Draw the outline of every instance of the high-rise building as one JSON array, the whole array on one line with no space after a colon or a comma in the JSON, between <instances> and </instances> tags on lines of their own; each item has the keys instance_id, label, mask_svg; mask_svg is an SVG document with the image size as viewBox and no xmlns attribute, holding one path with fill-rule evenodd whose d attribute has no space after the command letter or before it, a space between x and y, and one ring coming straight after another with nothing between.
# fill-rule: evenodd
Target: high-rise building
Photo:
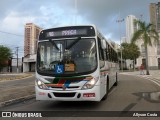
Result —
<instances>
[{"instance_id":1,"label":"high-rise building","mask_svg":"<svg viewBox=\"0 0 160 120\"><path fill-rule=\"evenodd\" d=\"M126 38L127 37L121 37L122 44L123 43L127 43Z\"/></svg>"},{"instance_id":2,"label":"high-rise building","mask_svg":"<svg viewBox=\"0 0 160 120\"><path fill-rule=\"evenodd\" d=\"M156 3L150 3L150 23L154 24L156 29L157 30L158 30L157 23L157 12Z\"/></svg>"},{"instance_id":3,"label":"high-rise building","mask_svg":"<svg viewBox=\"0 0 160 120\"><path fill-rule=\"evenodd\" d=\"M133 15L128 15L126 18L126 41L127 43L131 43L131 40L135 31L137 30L137 27L134 23L136 19L137 21L137 18Z\"/></svg>"},{"instance_id":4,"label":"high-rise building","mask_svg":"<svg viewBox=\"0 0 160 120\"><path fill-rule=\"evenodd\" d=\"M32 23L27 23L25 26L25 32L24 47L24 51L23 66L23 72L33 72L35 71L36 55L37 43L39 34L42 29L43 28L41 28L36 25Z\"/></svg>"},{"instance_id":5,"label":"high-rise building","mask_svg":"<svg viewBox=\"0 0 160 120\"><path fill-rule=\"evenodd\" d=\"M158 33L159 31L160 33L160 2L156 3L158 4L154 3L150 3L150 22L155 25L155 27Z\"/></svg>"},{"instance_id":6,"label":"high-rise building","mask_svg":"<svg viewBox=\"0 0 160 120\"><path fill-rule=\"evenodd\" d=\"M24 48L24 56L28 55L32 55L36 53L37 44L38 36L40 32L42 29L43 28L41 28L36 25L32 23L27 23L25 26L25 33Z\"/></svg>"}]
</instances>

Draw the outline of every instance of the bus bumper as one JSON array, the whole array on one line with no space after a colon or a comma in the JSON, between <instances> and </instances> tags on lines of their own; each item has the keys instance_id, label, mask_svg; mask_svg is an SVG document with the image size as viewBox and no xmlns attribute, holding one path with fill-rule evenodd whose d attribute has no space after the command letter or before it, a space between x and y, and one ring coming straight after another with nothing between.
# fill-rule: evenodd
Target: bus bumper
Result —
<instances>
[{"instance_id":1,"label":"bus bumper","mask_svg":"<svg viewBox=\"0 0 160 120\"><path fill-rule=\"evenodd\" d=\"M48 90L44 90L37 87L39 86L35 86L36 96L36 100L48 100L63 101L99 101L101 100L100 95L100 88L99 86L95 86L91 89L83 90L77 90L73 91L75 90L69 91L62 91Z\"/></svg>"}]
</instances>

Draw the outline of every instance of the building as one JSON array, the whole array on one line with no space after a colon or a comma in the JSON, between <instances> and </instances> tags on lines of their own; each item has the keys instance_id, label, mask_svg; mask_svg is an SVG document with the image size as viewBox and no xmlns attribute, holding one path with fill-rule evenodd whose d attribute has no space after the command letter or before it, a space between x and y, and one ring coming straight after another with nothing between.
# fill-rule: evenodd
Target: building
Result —
<instances>
[{"instance_id":1,"label":"building","mask_svg":"<svg viewBox=\"0 0 160 120\"><path fill-rule=\"evenodd\" d=\"M135 31L136 31L138 27L134 24L135 20L137 20L137 18L133 15L128 15L126 18L126 41L127 43L131 43L131 40Z\"/></svg>"},{"instance_id":2,"label":"building","mask_svg":"<svg viewBox=\"0 0 160 120\"><path fill-rule=\"evenodd\" d=\"M122 43L127 43L127 41L126 37L122 37L121 39Z\"/></svg>"},{"instance_id":3,"label":"building","mask_svg":"<svg viewBox=\"0 0 160 120\"><path fill-rule=\"evenodd\" d=\"M156 3L158 4L154 3L150 3L150 22L155 25L157 32L160 32L160 2Z\"/></svg>"},{"instance_id":4,"label":"building","mask_svg":"<svg viewBox=\"0 0 160 120\"><path fill-rule=\"evenodd\" d=\"M27 23L25 26L25 31L24 46L24 51L23 66L23 72L31 72L35 71L36 54L37 44L39 34L42 29L43 28L41 28L38 26L32 23Z\"/></svg>"},{"instance_id":5,"label":"building","mask_svg":"<svg viewBox=\"0 0 160 120\"><path fill-rule=\"evenodd\" d=\"M126 18L126 37L123 37L122 39L122 43L131 43L131 38L132 40L133 35L136 31L138 28L135 24L135 20L137 20L137 18L133 15L128 15ZM126 64L125 68L128 69L134 68L133 67L133 61L128 59L124 62L126 62Z\"/></svg>"},{"instance_id":6,"label":"building","mask_svg":"<svg viewBox=\"0 0 160 120\"><path fill-rule=\"evenodd\" d=\"M16 73L17 71L17 58L11 58L9 61L7 66L2 69L2 72L11 72ZM22 72L22 58L18 58L18 71L19 73Z\"/></svg>"},{"instance_id":7,"label":"building","mask_svg":"<svg viewBox=\"0 0 160 120\"><path fill-rule=\"evenodd\" d=\"M36 53L37 43L38 38L39 34L42 29L43 28L41 28L36 25L32 23L27 23L25 26L25 31L24 46L24 56L29 55L27 54L31 54L31 55Z\"/></svg>"},{"instance_id":8,"label":"building","mask_svg":"<svg viewBox=\"0 0 160 120\"><path fill-rule=\"evenodd\" d=\"M155 45L153 44L152 46L148 46L148 59L149 69L155 70L156 69L160 69L160 45ZM141 54L140 56L136 61L136 66L138 67L142 64L145 66L146 59L145 54L145 48L143 43L142 40L138 40L140 41L136 41L138 42L136 43L140 49Z\"/></svg>"},{"instance_id":9,"label":"building","mask_svg":"<svg viewBox=\"0 0 160 120\"><path fill-rule=\"evenodd\" d=\"M148 46L148 59L149 69L160 69L160 45L154 45L153 43L153 46ZM157 32L160 32L160 1L158 4L152 3L150 5L150 20L151 20L150 22L154 24L156 26ZM134 33L138 28L139 27L134 25L134 20L138 20L137 19L136 17L132 15L128 15L126 19L126 42L129 43L131 42L131 38L132 38ZM136 43L136 44L139 48L141 53L140 57L136 60L136 65L135 65L137 68L141 66L142 63L145 67L146 58L145 57L145 50L143 42L143 40L138 40ZM131 60L127 60L126 62L127 68L130 68L130 66L133 66L133 62ZM160 33L159 34L160 36Z\"/></svg>"},{"instance_id":10,"label":"building","mask_svg":"<svg viewBox=\"0 0 160 120\"><path fill-rule=\"evenodd\" d=\"M157 10L156 3L150 3L150 22L155 25L156 29L157 30L158 30L157 21Z\"/></svg>"},{"instance_id":11,"label":"building","mask_svg":"<svg viewBox=\"0 0 160 120\"><path fill-rule=\"evenodd\" d=\"M148 46L148 59L149 69L160 69L160 44L155 45L153 44L152 46ZM154 3L150 3L149 10L150 8L150 23L154 24L155 26L156 31L159 33L159 37L160 35L160 2L156 3L158 4ZM146 59L145 54L145 48L142 40L138 40L140 41L136 41L138 42L136 43L140 49L141 54L139 58L137 60L137 64L136 64L138 68L142 63L145 66Z\"/></svg>"}]
</instances>

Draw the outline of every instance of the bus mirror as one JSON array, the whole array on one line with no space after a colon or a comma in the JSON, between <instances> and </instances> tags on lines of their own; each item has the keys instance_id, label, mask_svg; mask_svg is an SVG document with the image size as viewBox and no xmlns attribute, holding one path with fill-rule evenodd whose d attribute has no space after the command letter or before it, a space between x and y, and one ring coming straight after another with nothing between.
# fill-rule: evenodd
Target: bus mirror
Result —
<instances>
[{"instance_id":1,"label":"bus mirror","mask_svg":"<svg viewBox=\"0 0 160 120\"><path fill-rule=\"evenodd\" d=\"M106 49L106 41L103 39L101 42L102 49Z\"/></svg>"}]
</instances>

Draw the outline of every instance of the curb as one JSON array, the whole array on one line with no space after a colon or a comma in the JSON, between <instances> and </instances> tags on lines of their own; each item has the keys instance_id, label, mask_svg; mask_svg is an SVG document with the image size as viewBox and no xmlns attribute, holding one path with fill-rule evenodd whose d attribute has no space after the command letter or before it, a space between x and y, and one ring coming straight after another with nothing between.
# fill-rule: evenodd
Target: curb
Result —
<instances>
[{"instance_id":1,"label":"curb","mask_svg":"<svg viewBox=\"0 0 160 120\"><path fill-rule=\"evenodd\" d=\"M4 102L0 102L0 108L14 104L28 100L30 100L34 98L35 98L35 94L31 94L33 95L30 95L22 97L15 99L14 99L7 101Z\"/></svg>"}]
</instances>

